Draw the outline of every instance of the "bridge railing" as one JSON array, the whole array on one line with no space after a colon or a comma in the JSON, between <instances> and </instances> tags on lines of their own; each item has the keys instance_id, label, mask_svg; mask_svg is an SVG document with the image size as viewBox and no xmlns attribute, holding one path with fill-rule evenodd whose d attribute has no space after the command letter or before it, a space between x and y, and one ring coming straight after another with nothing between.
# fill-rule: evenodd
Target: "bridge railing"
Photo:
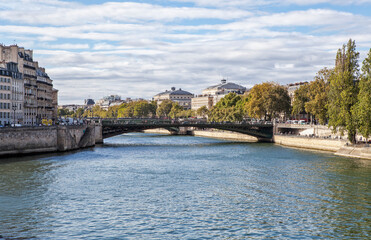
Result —
<instances>
[{"instance_id":1,"label":"bridge railing","mask_svg":"<svg viewBox=\"0 0 371 240\"><path fill-rule=\"evenodd\" d=\"M108 124L113 125L111 124L118 125L146 125L150 124L161 125L165 124L184 125L198 124L219 125L252 125L269 126L273 126L273 123L268 121L249 121L231 122L227 121L221 122L207 122L206 120L202 119L181 119L183 120L175 119L151 119L153 118L144 119L138 118L140 119L131 118L117 119L107 118L105 119L101 119L101 121L103 125Z\"/></svg>"}]
</instances>

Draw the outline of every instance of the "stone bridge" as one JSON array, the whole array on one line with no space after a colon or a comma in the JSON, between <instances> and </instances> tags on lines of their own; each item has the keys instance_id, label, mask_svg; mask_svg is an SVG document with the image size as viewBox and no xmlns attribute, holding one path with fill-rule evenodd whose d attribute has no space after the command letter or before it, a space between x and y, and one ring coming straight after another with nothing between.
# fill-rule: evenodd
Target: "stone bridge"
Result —
<instances>
[{"instance_id":1,"label":"stone bridge","mask_svg":"<svg viewBox=\"0 0 371 240\"><path fill-rule=\"evenodd\" d=\"M102 127L102 135L103 139L118 135L125 133L134 132L140 132L147 129L164 128L175 134L182 128L209 129L217 129L241 133L249 135L255 137L257 137L259 141L272 142L273 138L273 124L269 122L255 123L248 122L236 123L227 122L225 123L220 123L192 120L194 121L176 121L172 120L150 119L101 119Z\"/></svg>"}]
</instances>

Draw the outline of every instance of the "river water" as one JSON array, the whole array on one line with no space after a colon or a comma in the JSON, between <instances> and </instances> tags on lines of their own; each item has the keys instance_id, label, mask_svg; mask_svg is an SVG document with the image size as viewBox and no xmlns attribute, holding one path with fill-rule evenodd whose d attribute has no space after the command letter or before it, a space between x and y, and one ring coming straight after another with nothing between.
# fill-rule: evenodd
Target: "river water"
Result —
<instances>
[{"instance_id":1,"label":"river water","mask_svg":"<svg viewBox=\"0 0 371 240\"><path fill-rule=\"evenodd\" d=\"M330 239L369 239L371 235L371 162L337 157L330 154L304 151L266 144L231 142L213 139L184 136L170 136L138 133L119 136L105 140L105 145L74 152L0 160L0 235L7 239Z\"/></svg>"}]
</instances>

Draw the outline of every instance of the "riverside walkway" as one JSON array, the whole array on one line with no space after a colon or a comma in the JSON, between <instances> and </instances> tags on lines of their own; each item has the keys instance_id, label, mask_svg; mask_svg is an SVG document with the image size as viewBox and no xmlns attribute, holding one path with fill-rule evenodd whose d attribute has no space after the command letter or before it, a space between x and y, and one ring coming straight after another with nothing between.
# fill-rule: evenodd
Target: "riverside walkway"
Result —
<instances>
[{"instance_id":1,"label":"riverside walkway","mask_svg":"<svg viewBox=\"0 0 371 240\"><path fill-rule=\"evenodd\" d=\"M164 128L174 133L179 132L180 128L205 129L218 129L246 134L258 138L259 141L266 141L271 142L273 138L273 124L270 122L241 122L237 123L233 122L207 122L203 120L184 120L184 121L157 119L128 119L101 119L102 127L102 134L103 138L107 138L125 133L134 132L140 132L147 129Z\"/></svg>"}]
</instances>

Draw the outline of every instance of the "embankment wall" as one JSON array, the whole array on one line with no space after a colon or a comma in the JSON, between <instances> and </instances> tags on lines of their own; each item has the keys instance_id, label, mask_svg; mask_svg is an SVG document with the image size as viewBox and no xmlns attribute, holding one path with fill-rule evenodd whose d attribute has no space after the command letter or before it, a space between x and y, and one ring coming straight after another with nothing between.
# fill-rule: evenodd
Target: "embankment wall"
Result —
<instances>
[{"instance_id":1,"label":"embankment wall","mask_svg":"<svg viewBox=\"0 0 371 240\"><path fill-rule=\"evenodd\" d=\"M80 125L76 126L56 126L34 127L6 128L0 129L0 157L2 156L26 154L48 152L67 151L96 145L95 144L95 126L89 125Z\"/></svg>"},{"instance_id":2,"label":"embankment wall","mask_svg":"<svg viewBox=\"0 0 371 240\"><path fill-rule=\"evenodd\" d=\"M340 148L346 144L346 140L339 140L327 139L315 138L303 137L291 136L275 135L274 138L274 142L277 144L285 146L300 148L316 150L328 151L333 152L337 152Z\"/></svg>"},{"instance_id":3,"label":"embankment wall","mask_svg":"<svg viewBox=\"0 0 371 240\"><path fill-rule=\"evenodd\" d=\"M256 142L259 140L255 137L254 137L244 134L235 132L223 131L217 130L213 131L209 131L193 130L194 136L206 137L223 139L230 140L240 141L247 142Z\"/></svg>"},{"instance_id":4,"label":"embankment wall","mask_svg":"<svg viewBox=\"0 0 371 240\"><path fill-rule=\"evenodd\" d=\"M347 157L367 159L371 159L371 147L355 147L346 145L347 141L343 139L329 139L306 137L295 136L279 135L274 135L274 143L284 146L313 150L327 151L332 152L336 155ZM212 131L206 131L196 130L193 132L195 136L225 139L237 141L256 142L257 140L256 138L243 134L225 131L216 130ZM144 132L153 133L169 134L169 131L162 129L151 129Z\"/></svg>"}]
</instances>

